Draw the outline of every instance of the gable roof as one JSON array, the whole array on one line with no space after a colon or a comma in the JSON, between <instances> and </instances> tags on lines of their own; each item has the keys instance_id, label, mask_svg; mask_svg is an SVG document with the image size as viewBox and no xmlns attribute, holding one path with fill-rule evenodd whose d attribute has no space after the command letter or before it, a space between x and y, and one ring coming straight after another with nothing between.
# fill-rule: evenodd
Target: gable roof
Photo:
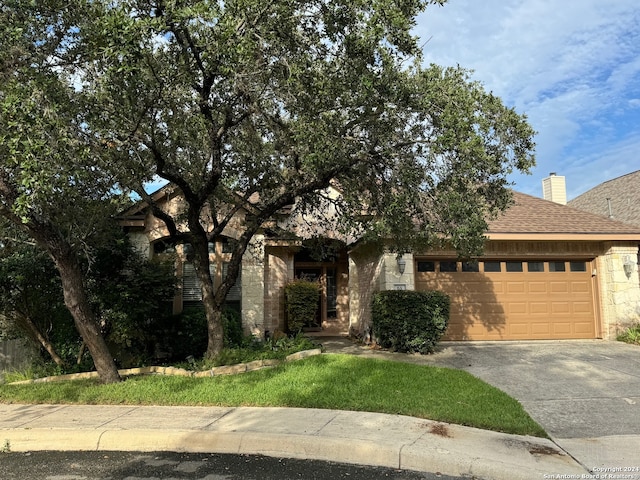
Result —
<instances>
[{"instance_id":1,"label":"gable roof","mask_svg":"<svg viewBox=\"0 0 640 480\"><path fill-rule=\"evenodd\" d=\"M640 227L640 170L639 170L605 182L604 182L570 201L568 205L576 208L608 217L610 213L608 199L610 199L611 213L614 219Z\"/></svg>"},{"instance_id":2,"label":"gable roof","mask_svg":"<svg viewBox=\"0 0 640 480\"><path fill-rule=\"evenodd\" d=\"M137 199L135 203L125 210L120 213L117 217L121 226L137 226L141 227L144 226L146 215L149 205L145 200ZM150 194L153 201L158 201L163 198L169 196L176 188L171 184L166 184Z\"/></svg>"},{"instance_id":3,"label":"gable roof","mask_svg":"<svg viewBox=\"0 0 640 480\"><path fill-rule=\"evenodd\" d=\"M514 203L501 215L496 219L489 222L488 237L493 240L507 239L570 240L640 240L640 227L633 226L619 221L611 220L606 217L538 198L518 192L513 192Z\"/></svg>"},{"instance_id":4,"label":"gable roof","mask_svg":"<svg viewBox=\"0 0 640 480\"><path fill-rule=\"evenodd\" d=\"M640 241L640 225L634 225L576 208L563 205L519 192L513 191L513 204L496 219L489 221L487 237L492 240L570 240L593 241ZM121 215L120 219L122 226L144 226L147 204L144 200L139 202ZM152 194L153 201L160 201L176 193L176 188L169 183ZM640 171L626 175L636 182L640 181ZM640 209L640 197L634 206Z\"/></svg>"}]
</instances>

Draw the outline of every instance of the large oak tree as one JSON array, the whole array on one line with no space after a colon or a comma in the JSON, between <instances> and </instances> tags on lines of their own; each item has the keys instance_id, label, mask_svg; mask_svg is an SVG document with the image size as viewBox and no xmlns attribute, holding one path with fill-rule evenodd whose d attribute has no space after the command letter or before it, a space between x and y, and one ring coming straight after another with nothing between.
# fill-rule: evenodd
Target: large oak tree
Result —
<instances>
[{"instance_id":1,"label":"large oak tree","mask_svg":"<svg viewBox=\"0 0 640 480\"><path fill-rule=\"evenodd\" d=\"M38 246L48 253L60 275L65 304L72 316L76 327L87 347L102 381L115 382L121 379L90 304L85 282L83 263L91 254L91 245L97 245L109 230L119 196L114 193L114 178L103 169L99 160L102 148L87 129L85 107L62 69L56 66L55 53L67 49L68 31L73 29L76 15L64 2L20 2L6 1L0 8L0 215L33 239Z\"/></svg>"},{"instance_id":2,"label":"large oak tree","mask_svg":"<svg viewBox=\"0 0 640 480\"><path fill-rule=\"evenodd\" d=\"M415 0L265 0L185 1L172 0L70 1L68 9L77 5L75 25L65 32L66 43L57 51L49 68L70 81L82 95L87 115L82 126L104 145L107 158L119 168L112 171L123 188L135 190L148 201L155 215L165 222L174 240L191 243L209 326L208 356L216 354L222 347L221 311L227 293L236 280L243 256L251 240L274 214L286 205L294 205L298 212L321 212L330 201L336 227L365 239L394 239L394 248L405 249L428 245L444 238L463 255L480 252L487 219L509 205L508 174L515 169L526 171L533 165L533 132L525 119L471 79L464 69L421 65L421 41L410 34L419 13L445 1ZM209 273L208 242L218 236L241 208L247 214L223 283L216 289ZM157 176L176 185L185 200L184 211L172 216L144 193L144 183ZM326 190L331 184L341 191L339 199L327 198Z\"/></svg>"}]
</instances>

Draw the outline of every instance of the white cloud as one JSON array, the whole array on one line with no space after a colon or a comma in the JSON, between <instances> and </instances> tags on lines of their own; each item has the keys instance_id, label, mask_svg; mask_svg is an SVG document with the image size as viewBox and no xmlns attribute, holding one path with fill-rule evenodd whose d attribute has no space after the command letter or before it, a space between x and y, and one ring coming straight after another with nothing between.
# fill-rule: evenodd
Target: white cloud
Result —
<instances>
[{"instance_id":1,"label":"white cloud","mask_svg":"<svg viewBox=\"0 0 640 480\"><path fill-rule=\"evenodd\" d=\"M416 32L424 39L430 39L424 50L425 61L446 65L459 65L475 70L474 77L527 116L538 133L538 167L530 177L515 176L516 189L540 195L539 181L551 171L566 175L568 185L575 184L586 189L609 178L605 174L619 175L637 169L637 160L630 154L636 139L633 135L639 120L637 109L640 105L640 11L635 0L508 0L451 0L443 8L430 7L420 19ZM570 181L570 175L576 178L575 183Z\"/></svg>"}]
</instances>

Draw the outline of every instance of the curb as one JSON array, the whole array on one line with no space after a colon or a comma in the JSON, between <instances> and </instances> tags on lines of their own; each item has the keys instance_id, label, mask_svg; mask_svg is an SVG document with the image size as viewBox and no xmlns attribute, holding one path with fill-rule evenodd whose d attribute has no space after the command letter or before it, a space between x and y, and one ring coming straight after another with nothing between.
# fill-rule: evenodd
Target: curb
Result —
<instances>
[{"instance_id":1,"label":"curb","mask_svg":"<svg viewBox=\"0 0 640 480\"><path fill-rule=\"evenodd\" d=\"M383 467L456 476L468 476L480 479L507 480L527 480L533 478L584 478L589 472L548 439L500 433L403 416L355 412L268 408L244 408L222 409L197 428L176 427L158 428L141 427L127 430L120 426L130 418L135 418L138 425L145 419L157 418L157 409L150 407L119 408L112 414L116 421L110 427L105 422L107 409L74 428L68 428L62 418L79 418L87 410L65 407L46 414L66 413L52 428L41 426L0 429L0 439L5 436L11 451L20 452L43 450L72 451L130 451L149 452L168 451L179 452L262 455L274 457L306 459ZM303 420L308 417L310 425L284 425L287 419ZM193 409L182 414L191 415L197 410Z\"/></svg>"}]
</instances>

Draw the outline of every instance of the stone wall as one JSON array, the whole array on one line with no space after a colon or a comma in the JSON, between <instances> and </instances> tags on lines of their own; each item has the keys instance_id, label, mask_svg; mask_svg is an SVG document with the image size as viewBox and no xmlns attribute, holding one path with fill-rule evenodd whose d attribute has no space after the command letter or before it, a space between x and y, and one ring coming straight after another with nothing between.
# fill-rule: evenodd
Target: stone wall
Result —
<instances>
[{"instance_id":1,"label":"stone wall","mask_svg":"<svg viewBox=\"0 0 640 480\"><path fill-rule=\"evenodd\" d=\"M414 260L412 254L405 254L401 257L405 262L405 268L404 273L400 274L398 263L398 256L394 253L385 253L382 258L382 268L380 278L380 290L415 290Z\"/></svg>"},{"instance_id":2,"label":"stone wall","mask_svg":"<svg viewBox=\"0 0 640 480\"><path fill-rule=\"evenodd\" d=\"M283 248L269 248L267 252L266 276L267 280L265 284L265 329L272 334L276 331L286 331L285 316L284 288L287 282L294 277L293 253Z\"/></svg>"},{"instance_id":3,"label":"stone wall","mask_svg":"<svg viewBox=\"0 0 640 480\"><path fill-rule=\"evenodd\" d=\"M242 275L241 279L242 297L242 321L245 333L260 337L264 337L265 323L265 284L264 280L265 258L265 252L264 239L263 235L255 235L251 241L242 261Z\"/></svg>"},{"instance_id":4,"label":"stone wall","mask_svg":"<svg viewBox=\"0 0 640 480\"><path fill-rule=\"evenodd\" d=\"M374 293L387 290L415 290L414 260L412 254L405 254L401 257L406 261L404 273L400 274L396 253L382 253L379 247L361 247L349 253L349 332L353 335L366 335L370 333L371 317L371 304Z\"/></svg>"},{"instance_id":5,"label":"stone wall","mask_svg":"<svg viewBox=\"0 0 640 480\"><path fill-rule=\"evenodd\" d=\"M349 334L366 336L370 332L371 318L371 303L373 294L381 289L381 276L384 265L380 250L372 247L360 247L350 253L349 264Z\"/></svg>"},{"instance_id":6,"label":"stone wall","mask_svg":"<svg viewBox=\"0 0 640 480\"><path fill-rule=\"evenodd\" d=\"M626 328L640 322L640 285L636 262L638 251L638 246L632 243L624 244L616 244L610 243L605 245L606 252L597 259L597 273L599 280L599 298L602 315L603 338L613 340ZM628 276L624 270L624 263L630 263L631 271Z\"/></svg>"}]
</instances>

